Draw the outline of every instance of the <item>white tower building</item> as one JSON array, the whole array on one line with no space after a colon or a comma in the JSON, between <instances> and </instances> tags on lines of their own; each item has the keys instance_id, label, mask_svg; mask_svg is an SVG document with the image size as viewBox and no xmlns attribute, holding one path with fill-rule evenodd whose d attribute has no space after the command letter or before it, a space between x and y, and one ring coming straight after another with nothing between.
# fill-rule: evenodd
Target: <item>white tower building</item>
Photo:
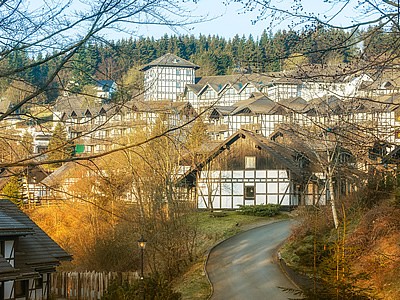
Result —
<instances>
[{"instance_id":1,"label":"white tower building","mask_svg":"<svg viewBox=\"0 0 400 300\"><path fill-rule=\"evenodd\" d=\"M144 71L144 89L145 87L144 98L146 101L161 100L167 100L176 101L179 95L183 93L185 88L186 84L195 84L195 71L201 67L192 63L173 54L169 53L157 59L142 67L141 71Z\"/></svg>"}]
</instances>

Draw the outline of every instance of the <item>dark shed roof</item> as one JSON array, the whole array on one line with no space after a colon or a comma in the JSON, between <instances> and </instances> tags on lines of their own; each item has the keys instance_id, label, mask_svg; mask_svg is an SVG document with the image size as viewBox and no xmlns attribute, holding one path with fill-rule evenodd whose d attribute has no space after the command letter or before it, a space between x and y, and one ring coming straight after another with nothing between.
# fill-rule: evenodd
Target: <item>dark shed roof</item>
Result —
<instances>
[{"instance_id":1,"label":"dark shed roof","mask_svg":"<svg viewBox=\"0 0 400 300\"><path fill-rule=\"evenodd\" d=\"M72 256L65 251L41 229L23 212L13 203L7 200L0 200L0 224L0 230L8 230L12 237L18 238L18 245L15 254L15 267L19 272L18 277L33 276L37 270L46 270L51 271L64 260L71 260ZM7 270L0 269L0 273ZM25 235L22 234L24 230ZM2 265L0 261L0 268Z\"/></svg>"}]
</instances>

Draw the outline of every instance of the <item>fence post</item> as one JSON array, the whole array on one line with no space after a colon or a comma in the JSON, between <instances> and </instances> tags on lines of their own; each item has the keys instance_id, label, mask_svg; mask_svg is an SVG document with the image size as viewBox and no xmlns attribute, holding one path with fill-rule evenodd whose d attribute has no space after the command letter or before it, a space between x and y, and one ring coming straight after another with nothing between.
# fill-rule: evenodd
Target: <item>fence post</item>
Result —
<instances>
[{"instance_id":1,"label":"fence post","mask_svg":"<svg viewBox=\"0 0 400 300\"><path fill-rule=\"evenodd\" d=\"M78 272L77 277L78 282L77 283L77 290L78 288L77 295L77 299L80 300L81 300L81 281L80 272Z\"/></svg>"}]
</instances>

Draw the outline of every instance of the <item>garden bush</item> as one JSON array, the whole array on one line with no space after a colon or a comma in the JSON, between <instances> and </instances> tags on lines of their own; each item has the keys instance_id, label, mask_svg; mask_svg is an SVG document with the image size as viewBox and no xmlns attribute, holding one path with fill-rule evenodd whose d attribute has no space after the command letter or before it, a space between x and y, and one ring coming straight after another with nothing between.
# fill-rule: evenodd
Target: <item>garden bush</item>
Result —
<instances>
[{"instance_id":1,"label":"garden bush","mask_svg":"<svg viewBox=\"0 0 400 300\"><path fill-rule=\"evenodd\" d=\"M170 282L159 275L154 275L150 277L144 278L143 283L143 292L145 296L145 299L154 300L180 300L182 297L180 293L173 290ZM125 282L121 284L117 282L113 282L108 288L107 292L105 294L102 298L102 300L129 300L142 299L140 281L139 279L132 284Z\"/></svg>"},{"instance_id":2,"label":"garden bush","mask_svg":"<svg viewBox=\"0 0 400 300\"><path fill-rule=\"evenodd\" d=\"M263 205L240 205L240 208L238 212L241 214L247 215L258 216L266 216L271 217L279 214L280 212L280 205L278 204L265 204L267 205L261 204Z\"/></svg>"}]
</instances>

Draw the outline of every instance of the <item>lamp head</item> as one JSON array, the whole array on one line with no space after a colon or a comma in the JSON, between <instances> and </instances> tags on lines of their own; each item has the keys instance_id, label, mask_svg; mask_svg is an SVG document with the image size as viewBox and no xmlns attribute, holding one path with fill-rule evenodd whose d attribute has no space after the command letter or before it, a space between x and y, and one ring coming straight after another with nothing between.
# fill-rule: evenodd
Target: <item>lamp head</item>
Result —
<instances>
[{"instance_id":1,"label":"lamp head","mask_svg":"<svg viewBox=\"0 0 400 300\"><path fill-rule=\"evenodd\" d=\"M137 241L138 243L139 248L141 249L145 249L146 244L147 242L148 241L144 239L143 234L140 239Z\"/></svg>"}]
</instances>

